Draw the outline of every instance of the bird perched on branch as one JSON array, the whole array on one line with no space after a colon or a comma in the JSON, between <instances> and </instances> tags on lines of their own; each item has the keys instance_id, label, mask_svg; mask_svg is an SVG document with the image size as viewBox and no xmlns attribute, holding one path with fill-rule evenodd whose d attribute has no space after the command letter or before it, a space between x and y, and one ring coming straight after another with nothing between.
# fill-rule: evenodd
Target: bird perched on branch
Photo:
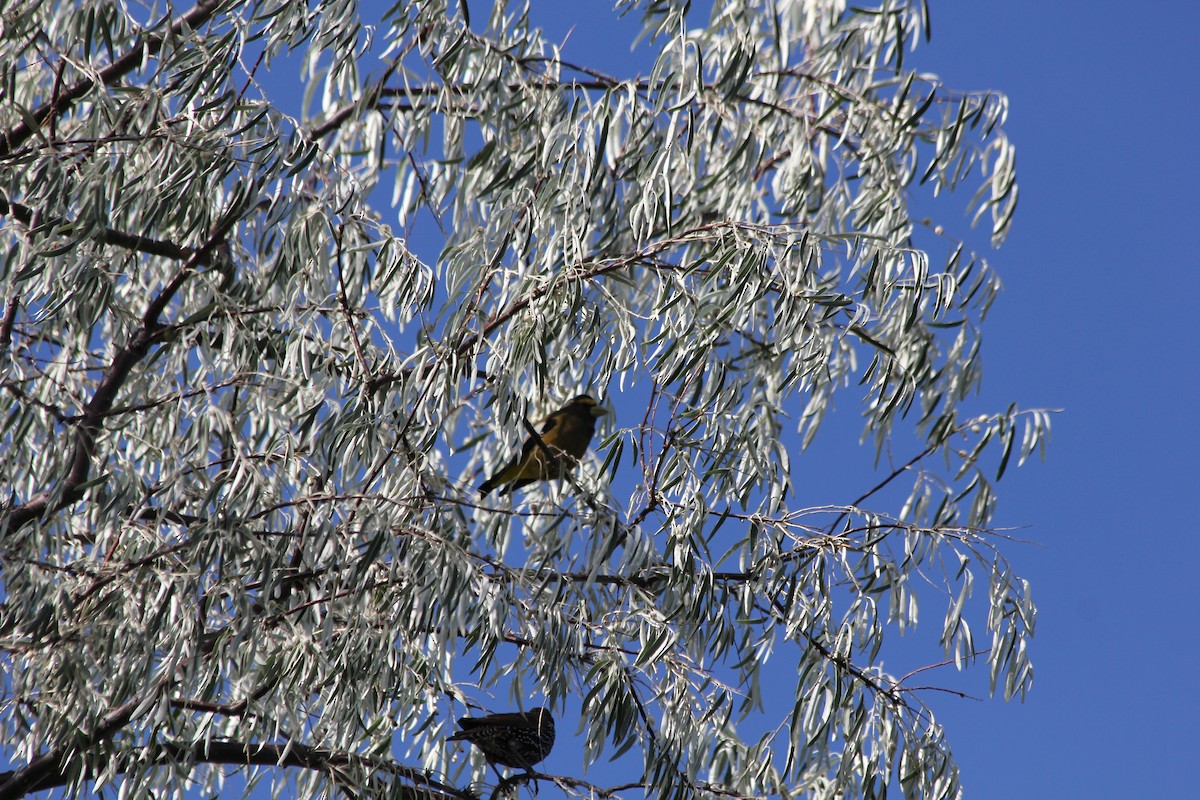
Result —
<instances>
[{"instance_id":1,"label":"bird perched on branch","mask_svg":"<svg viewBox=\"0 0 1200 800\"><path fill-rule=\"evenodd\" d=\"M555 742L555 725L553 717L545 707L526 712L497 713L475 718L465 717L458 720L460 731L449 737L448 741L464 740L470 742L480 749L489 763L531 771L532 766L548 756Z\"/></svg>"},{"instance_id":2,"label":"bird perched on branch","mask_svg":"<svg viewBox=\"0 0 1200 800\"><path fill-rule=\"evenodd\" d=\"M539 480L549 480L563 477L585 453L594 433L596 419L608 413L606 409L601 408L591 396L584 394L576 397L564 406L547 417L537 437L531 435L525 440L520 454L478 488L482 498L498 487L502 487L500 493L506 494Z\"/></svg>"}]
</instances>

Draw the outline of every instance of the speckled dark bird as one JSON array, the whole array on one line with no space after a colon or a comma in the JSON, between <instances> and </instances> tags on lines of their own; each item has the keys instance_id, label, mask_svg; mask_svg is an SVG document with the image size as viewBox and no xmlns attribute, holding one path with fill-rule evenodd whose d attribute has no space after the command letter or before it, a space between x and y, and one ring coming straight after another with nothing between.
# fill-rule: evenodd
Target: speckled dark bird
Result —
<instances>
[{"instance_id":1,"label":"speckled dark bird","mask_svg":"<svg viewBox=\"0 0 1200 800\"><path fill-rule=\"evenodd\" d=\"M539 433L540 443L531 436L525 440L520 454L481 485L479 489L481 496L486 496L499 486L501 495L510 493L535 481L557 479L573 468L584 454L594 434L596 419L608 413L590 395L584 394L576 397L561 408L549 415Z\"/></svg>"},{"instance_id":2,"label":"speckled dark bird","mask_svg":"<svg viewBox=\"0 0 1200 800\"><path fill-rule=\"evenodd\" d=\"M533 765L548 757L555 740L555 724L551 713L544 707L527 712L515 712L491 714L480 717L465 717L458 720L461 731L449 737L448 741L464 740L472 743L482 751L488 762L530 771Z\"/></svg>"}]
</instances>

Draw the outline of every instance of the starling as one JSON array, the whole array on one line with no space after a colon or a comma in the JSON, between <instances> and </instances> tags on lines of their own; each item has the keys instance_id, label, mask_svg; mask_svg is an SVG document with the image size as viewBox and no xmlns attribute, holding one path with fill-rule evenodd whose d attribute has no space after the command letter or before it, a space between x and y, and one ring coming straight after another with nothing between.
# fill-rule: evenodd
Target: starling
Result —
<instances>
[{"instance_id":1,"label":"starling","mask_svg":"<svg viewBox=\"0 0 1200 800\"><path fill-rule=\"evenodd\" d=\"M481 750L488 762L529 771L549 754L555 741L555 727L553 717L547 709L541 708L528 712L497 713L475 718L465 717L458 720L461 731L449 737L448 741L464 740L472 743Z\"/></svg>"},{"instance_id":2,"label":"starling","mask_svg":"<svg viewBox=\"0 0 1200 800\"><path fill-rule=\"evenodd\" d=\"M594 433L596 419L608 413L591 396L584 394L576 397L563 407L549 415L539 433L540 442L531 436L525 440L521 453L479 487L481 496L485 496L499 486L502 495L536 481L560 478L569 470L573 468L586 451Z\"/></svg>"}]
</instances>

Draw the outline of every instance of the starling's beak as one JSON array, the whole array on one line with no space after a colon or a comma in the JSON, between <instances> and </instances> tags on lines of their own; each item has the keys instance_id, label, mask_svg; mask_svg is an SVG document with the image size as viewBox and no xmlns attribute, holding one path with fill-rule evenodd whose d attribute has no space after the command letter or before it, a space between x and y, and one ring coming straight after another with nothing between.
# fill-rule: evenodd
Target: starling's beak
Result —
<instances>
[{"instance_id":1,"label":"starling's beak","mask_svg":"<svg viewBox=\"0 0 1200 800\"><path fill-rule=\"evenodd\" d=\"M598 405L590 407L590 412L593 417L600 417L605 415L609 413L608 410Z\"/></svg>"}]
</instances>

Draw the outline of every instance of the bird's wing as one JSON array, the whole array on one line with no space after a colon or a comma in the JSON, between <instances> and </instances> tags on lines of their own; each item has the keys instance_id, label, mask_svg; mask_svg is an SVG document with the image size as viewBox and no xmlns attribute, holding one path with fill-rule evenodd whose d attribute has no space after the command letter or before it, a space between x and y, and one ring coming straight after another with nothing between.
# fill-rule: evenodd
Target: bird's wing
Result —
<instances>
[{"instance_id":1,"label":"bird's wing","mask_svg":"<svg viewBox=\"0 0 1200 800\"><path fill-rule=\"evenodd\" d=\"M541 449L541 445L531 434L524 441L520 455L513 459L500 473L506 476L511 469L518 468L523 472L525 467L532 466L532 456ZM539 433L543 444L549 444L544 437L557 426L560 414L556 412L549 417Z\"/></svg>"},{"instance_id":2,"label":"bird's wing","mask_svg":"<svg viewBox=\"0 0 1200 800\"><path fill-rule=\"evenodd\" d=\"M522 481L527 483L544 477L545 468L543 464L546 460L543 445L550 446L545 437L558 426L561 415L558 411L548 417L539 434L542 439L541 444L532 436L527 437L523 444L521 453L500 470L481 487L481 491L489 492L497 486L506 485L509 491L520 486L515 484Z\"/></svg>"},{"instance_id":3,"label":"bird's wing","mask_svg":"<svg viewBox=\"0 0 1200 800\"><path fill-rule=\"evenodd\" d=\"M595 414L589 409L582 409L574 401L538 421L544 423L538 433L529 435L523 443L521 453L480 486L480 493L485 496L498 486L504 486L500 493L507 493L533 482L558 476L550 474L572 468L583 455L592 437Z\"/></svg>"},{"instance_id":4,"label":"bird's wing","mask_svg":"<svg viewBox=\"0 0 1200 800\"><path fill-rule=\"evenodd\" d=\"M560 424L559 422L566 412L564 408L545 417L545 423L541 429L540 434L544 435L549 433ZM532 436L529 441L532 443Z\"/></svg>"}]
</instances>

